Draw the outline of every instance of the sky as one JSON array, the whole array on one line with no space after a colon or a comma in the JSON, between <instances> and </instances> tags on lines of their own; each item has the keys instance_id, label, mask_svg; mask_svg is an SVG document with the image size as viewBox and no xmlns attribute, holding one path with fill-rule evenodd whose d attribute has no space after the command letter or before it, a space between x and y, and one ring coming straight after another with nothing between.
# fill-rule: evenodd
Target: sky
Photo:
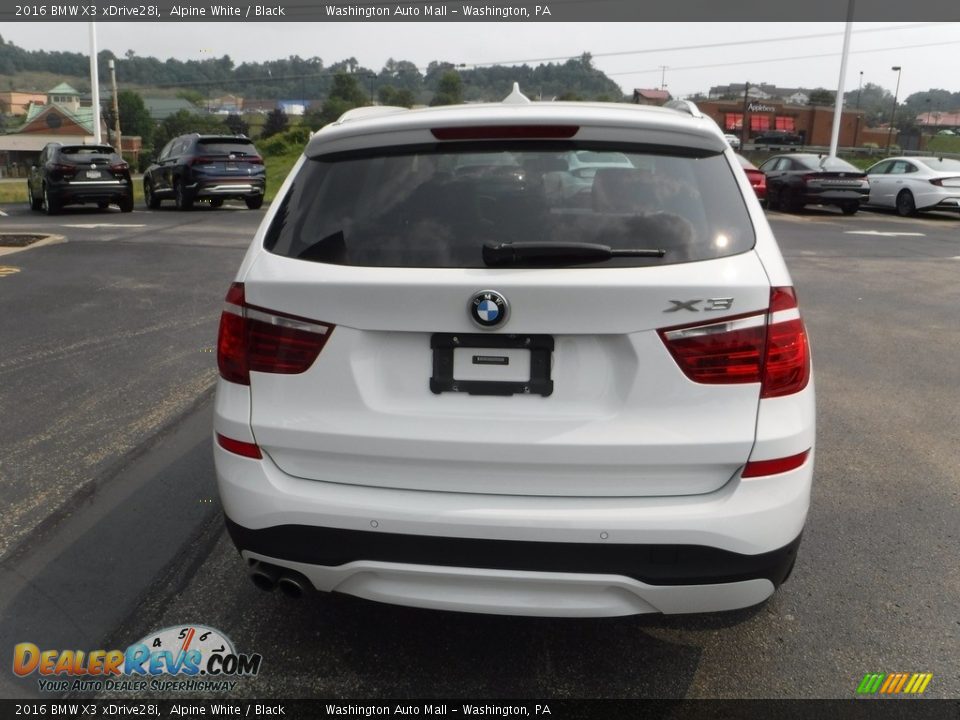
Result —
<instances>
[{"instance_id":1,"label":"sky","mask_svg":"<svg viewBox=\"0 0 960 720\"><path fill-rule=\"evenodd\" d=\"M629 94L637 87L654 88L664 84L675 98L708 91L711 86L746 82L791 87L838 89L844 28L842 23L472 23L264 23L224 24L200 22L160 23L97 23L98 49L110 49L121 59L129 48L139 55L184 60L228 56L236 63L284 58L291 55L321 58L326 66L352 56L365 66L378 71L389 58L412 61L423 69L433 60L467 64L517 64L509 61L526 61L533 66L546 57L558 61L590 51L596 64ZM854 23L844 90L856 90L860 82L877 84L894 93L898 77L892 66L901 66L899 98L934 87L960 92L960 23ZM50 38L56 38L55 49L89 52L89 35L85 23L20 23L6 24L1 31L4 39L28 50L53 49ZM122 61L117 62L118 84L123 84Z\"/></svg>"}]
</instances>

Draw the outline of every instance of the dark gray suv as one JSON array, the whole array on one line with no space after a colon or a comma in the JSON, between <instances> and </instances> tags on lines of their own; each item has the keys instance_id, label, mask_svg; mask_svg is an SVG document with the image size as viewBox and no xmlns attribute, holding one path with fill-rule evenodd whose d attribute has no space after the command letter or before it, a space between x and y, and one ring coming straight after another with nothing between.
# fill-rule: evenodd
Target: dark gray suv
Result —
<instances>
[{"instance_id":1,"label":"dark gray suv","mask_svg":"<svg viewBox=\"0 0 960 720\"><path fill-rule=\"evenodd\" d=\"M54 142L45 146L36 165L32 166L28 180L28 194L31 210L42 210L49 214L58 214L64 205L79 204L96 204L102 211L112 203L118 205L122 212L133 211L133 188L128 165L114 149L107 145L73 145Z\"/></svg>"},{"instance_id":2,"label":"dark gray suv","mask_svg":"<svg viewBox=\"0 0 960 720\"><path fill-rule=\"evenodd\" d=\"M214 207L219 207L227 199L243 199L250 210L262 207L265 185L265 170L262 158L250 139L244 136L222 135L202 135L194 133L176 137L165 146L156 160L146 171L143 178L145 203L150 209L158 209L164 199L172 199L179 210L190 210L196 200L207 201Z\"/></svg>"}]
</instances>

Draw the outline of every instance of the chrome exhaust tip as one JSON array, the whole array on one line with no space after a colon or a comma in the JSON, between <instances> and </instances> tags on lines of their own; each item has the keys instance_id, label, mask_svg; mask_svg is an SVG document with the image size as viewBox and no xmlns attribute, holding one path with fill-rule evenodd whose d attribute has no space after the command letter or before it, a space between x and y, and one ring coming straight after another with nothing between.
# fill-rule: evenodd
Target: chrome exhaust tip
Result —
<instances>
[{"instance_id":1,"label":"chrome exhaust tip","mask_svg":"<svg viewBox=\"0 0 960 720\"><path fill-rule=\"evenodd\" d=\"M255 586L264 591L269 592L277 588L279 572L278 568L270 565L258 562L251 567L249 572L251 579Z\"/></svg>"},{"instance_id":2,"label":"chrome exhaust tip","mask_svg":"<svg viewBox=\"0 0 960 720\"><path fill-rule=\"evenodd\" d=\"M288 573L279 578L278 583L279 589L287 596L291 598L300 598L306 593L308 586L308 581L298 575Z\"/></svg>"}]
</instances>

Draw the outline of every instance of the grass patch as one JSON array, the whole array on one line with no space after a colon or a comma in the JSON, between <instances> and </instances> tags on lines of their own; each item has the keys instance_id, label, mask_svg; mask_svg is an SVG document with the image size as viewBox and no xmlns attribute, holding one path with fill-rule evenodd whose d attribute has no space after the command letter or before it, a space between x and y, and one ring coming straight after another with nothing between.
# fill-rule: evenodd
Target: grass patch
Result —
<instances>
[{"instance_id":1,"label":"grass patch","mask_svg":"<svg viewBox=\"0 0 960 720\"><path fill-rule=\"evenodd\" d=\"M265 198L267 202L272 201L283 182L302 152L302 148L288 150L278 155L265 155L265 164L267 176L267 187ZM25 178L16 180L0 182L0 204L27 204L27 182ZM135 209L144 209L142 176L136 175L133 179Z\"/></svg>"},{"instance_id":2,"label":"grass patch","mask_svg":"<svg viewBox=\"0 0 960 720\"><path fill-rule=\"evenodd\" d=\"M27 190L26 179L15 181L9 181L0 182L0 204L9 203L21 203L25 205L27 202Z\"/></svg>"},{"instance_id":3,"label":"grass patch","mask_svg":"<svg viewBox=\"0 0 960 720\"><path fill-rule=\"evenodd\" d=\"M302 153L302 148L289 149L278 155L265 155L264 159L266 170L266 185L265 200L270 203L275 197L290 171Z\"/></svg>"}]
</instances>

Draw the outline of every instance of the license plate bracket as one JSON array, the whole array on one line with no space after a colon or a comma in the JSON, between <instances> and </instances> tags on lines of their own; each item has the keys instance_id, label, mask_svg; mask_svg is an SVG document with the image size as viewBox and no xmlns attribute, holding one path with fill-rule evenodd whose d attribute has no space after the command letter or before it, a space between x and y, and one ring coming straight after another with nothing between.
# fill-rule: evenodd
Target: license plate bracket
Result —
<instances>
[{"instance_id":1,"label":"license plate bracket","mask_svg":"<svg viewBox=\"0 0 960 720\"><path fill-rule=\"evenodd\" d=\"M435 395L447 392L459 392L474 395L486 395L507 396L515 394L534 394L546 397L552 394L551 364L555 338L549 335L449 333L434 333L431 337L431 348L433 352L433 374L430 380L430 389ZM454 377L454 351L459 348L474 348L484 351L511 350L528 350L530 354L530 379L517 381L479 380L463 380Z\"/></svg>"}]
</instances>

